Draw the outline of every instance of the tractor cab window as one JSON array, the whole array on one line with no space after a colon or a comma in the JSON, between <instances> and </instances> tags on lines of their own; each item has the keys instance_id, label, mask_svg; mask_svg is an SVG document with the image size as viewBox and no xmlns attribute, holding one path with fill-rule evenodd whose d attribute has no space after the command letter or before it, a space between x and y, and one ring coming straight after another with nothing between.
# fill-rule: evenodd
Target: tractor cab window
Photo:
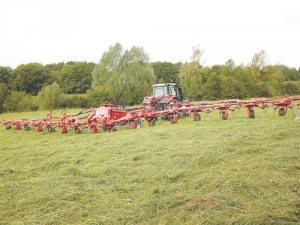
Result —
<instances>
[{"instance_id":1,"label":"tractor cab window","mask_svg":"<svg viewBox=\"0 0 300 225\"><path fill-rule=\"evenodd\" d=\"M168 92L170 94L176 96L176 93L175 86L169 86L168 89L169 89Z\"/></svg>"},{"instance_id":2,"label":"tractor cab window","mask_svg":"<svg viewBox=\"0 0 300 225\"><path fill-rule=\"evenodd\" d=\"M153 96L155 97L159 97L167 95L167 87L165 86L157 86L153 87Z\"/></svg>"}]
</instances>

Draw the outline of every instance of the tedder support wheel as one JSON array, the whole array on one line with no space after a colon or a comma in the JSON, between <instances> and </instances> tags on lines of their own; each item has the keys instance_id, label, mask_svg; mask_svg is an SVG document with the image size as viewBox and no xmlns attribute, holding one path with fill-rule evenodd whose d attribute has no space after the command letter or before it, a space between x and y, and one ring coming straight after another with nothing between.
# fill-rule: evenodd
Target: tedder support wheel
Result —
<instances>
[{"instance_id":1,"label":"tedder support wheel","mask_svg":"<svg viewBox=\"0 0 300 225\"><path fill-rule=\"evenodd\" d=\"M150 120L149 122L149 126L155 126L155 120Z\"/></svg>"},{"instance_id":2,"label":"tedder support wheel","mask_svg":"<svg viewBox=\"0 0 300 225\"><path fill-rule=\"evenodd\" d=\"M249 117L251 118L255 118L255 111L254 110L250 110L250 114Z\"/></svg>"},{"instance_id":3,"label":"tedder support wheel","mask_svg":"<svg viewBox=\"0 0 300 225\"><path fill-rule=\"evenodd\" d=\"M135 127L136 129L140 129L142 126L141 121L137 120L136 122L135 120Z\"/></svg>"},{"instance_id":4,"label":"tedder support wheel","mask_svg":"<svg viewBox=\"0 0 300 225\"><path fill-rule=\"evenodd\" d=\"M199 113L195 113L194 116L194 121L200 121L201 119L201 117Z\"/></svg>"},{"instance_id":5,"label":"tedder support wheel","mask_svg":"<svg viewBox=\"0 0 300 225\"><path fill-rule=\"evenodd\" d=\"M50 133L55 132L55 128L53 126L49 126L48 129L49 134Z\"/></svg>"},{"instance_id":6,"label":"tedder support wheel","mask_svg":"<svg viewBox=\"0 0 300 225\"><path fill-rule=\"evenodd\" d=\"M26 131L28 131L32 128L28 125L24 125L24 130Z\"/></svg>"},{"instance_id":7,"label":"tedder support wheel","mask_svg":"<svg viewBox=\"0 0 300 225\"><path fill-rule=\"evenodd\" d=\"M82 134L82 128L77 128L75 131L76 134Z\"/></svg>"},{"instance_id":8,"label":"tedder support wheel","mask_svg":"<svg viewBox=\"0 0 300 225\"><path fill-rule=\"evenodd\" d=\"M8 123L5 127L6 130L8 130L12 128L13 127L9 124Z\"/></svg>"},{"instance_id":9,"label":"tedder support wheel","mask_svg":"<svg viewBox=\"0 0 300 225\"><path fill-rule=\"evenodd\" d=\"M228 112L224 111L222 113L222 118L223 120L227 120L228 116Z\"/></svg>"},{"instance_id":10,"label":"tedder support wheel","mask_svg":"<svg viewBox=\"0 0 300 225\"><path fill-rule=\"evenodd\" d=\"M279 116L283 116L287 113L285 113L285 109L284 108L280 108L279 111Z\"/></svg>"}]
</instances>

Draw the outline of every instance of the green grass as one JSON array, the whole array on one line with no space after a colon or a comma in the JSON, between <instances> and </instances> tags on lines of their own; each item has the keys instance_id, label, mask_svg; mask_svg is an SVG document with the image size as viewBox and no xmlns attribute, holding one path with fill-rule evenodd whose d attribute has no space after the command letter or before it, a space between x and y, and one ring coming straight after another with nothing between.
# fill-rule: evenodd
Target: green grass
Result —
<instances>
[{"instance_id":1,"label":"green grass","mask_svg":"<svg viewBox=\"0 0 300 225\"><path fill-rule=\"evenodd\" d=\"M0 129L0 224L295 224L300 223L300 121L293 120L295 116L290 110L283 118L269 110L255 109L256 119L248 119L243 108L235 118L230 112L228 120L221 120L219 114L216 110L211 117L206 114L201 114L202 120L195 123L190 117L179 120L178 124L171 124L167 121L157 121L156 126L148 127L145 122L141 129L132 130L123 128L119 131L111 133L102 132L93 136L88 129L79 135L70 132L66 134L29 131L20 131ZM44 118L48 112L32 112L0 115L0 119L23 118Z\"/></svg>"}]
</instances>

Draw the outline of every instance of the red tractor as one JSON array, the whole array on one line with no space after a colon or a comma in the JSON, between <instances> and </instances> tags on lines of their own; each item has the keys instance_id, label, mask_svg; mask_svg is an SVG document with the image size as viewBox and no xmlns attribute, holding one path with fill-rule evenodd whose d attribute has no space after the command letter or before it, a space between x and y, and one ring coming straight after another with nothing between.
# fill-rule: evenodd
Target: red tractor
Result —
<instances>
[{"instance_id":1,"label":"red tractor","mask_svg":"<svg viewBox=\"0 0 300 225\"><path fill-rule=\"evenodd\" d=\"M150 110L151 111L161 111L167 109L167 108L170 104L171 103L177 104L178 103L186 103L190 102L182 99L184 98L183 91L181 85L179 85L175 83L165 83L163 84L153 84L152 87L153 91L152 96L148 96L144 97L143 103L143 107Z\"/></svg>"}]
</instances>

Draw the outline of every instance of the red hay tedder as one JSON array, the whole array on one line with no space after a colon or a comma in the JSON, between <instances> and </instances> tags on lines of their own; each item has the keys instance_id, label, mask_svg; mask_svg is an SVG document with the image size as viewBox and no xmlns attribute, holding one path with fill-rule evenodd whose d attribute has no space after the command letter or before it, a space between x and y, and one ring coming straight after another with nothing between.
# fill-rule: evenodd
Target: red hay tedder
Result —
<instances>
[{"instance_id":1,"label":"red hay tedder","mask_svg":"<svg viewBox=\"0 0 300 225\"><path fill-rule=\"evenodd\" d=\"M152 84L153 95L144 98L142 107L130 109L126 109L125 106L119 107L112 104L102 104L97 108L85 109L76 114L68 115L65 109L59 117L53 117L53 110L50 111L46 118L38 119L21 119L3 120L1 123L5 126L6 130L13 128L18 131L22 129L29 131L33 126L38 133L46 130L50 133L55 132L58 128L63 134L71 130L78 134L82 133L84 129L90 129L92 134L97 134L100 129L104 131L111 132L116 131L121 126L127 126L132 129L136 129L141 128L143 120L147 122L148 126L154 126L156 121L162 119L168 120L172 123L177 123L179 118L191 116L194 121L200 121L202 112L211 114L214 110L218 110L223 120L228 120L229 111L236 113L240 108L245 107L247 110L247 116L250 118L255 118L255 107L263 109L272 107L274 110L279 109L279 116L283 116L294 106L293 102L300 100L300 97L294 97L270 99L262 98L253 98L248 101L242 101L235 99L224 100L214 104L208 101L192 103L184 99L183 91L181 86L174 83L168 83L164 84ZM300 119L300 103L298 103L298 111L295 119ZM87 114L84 117L78 117L83 114Z\"/></svg>"}]
</instances>

